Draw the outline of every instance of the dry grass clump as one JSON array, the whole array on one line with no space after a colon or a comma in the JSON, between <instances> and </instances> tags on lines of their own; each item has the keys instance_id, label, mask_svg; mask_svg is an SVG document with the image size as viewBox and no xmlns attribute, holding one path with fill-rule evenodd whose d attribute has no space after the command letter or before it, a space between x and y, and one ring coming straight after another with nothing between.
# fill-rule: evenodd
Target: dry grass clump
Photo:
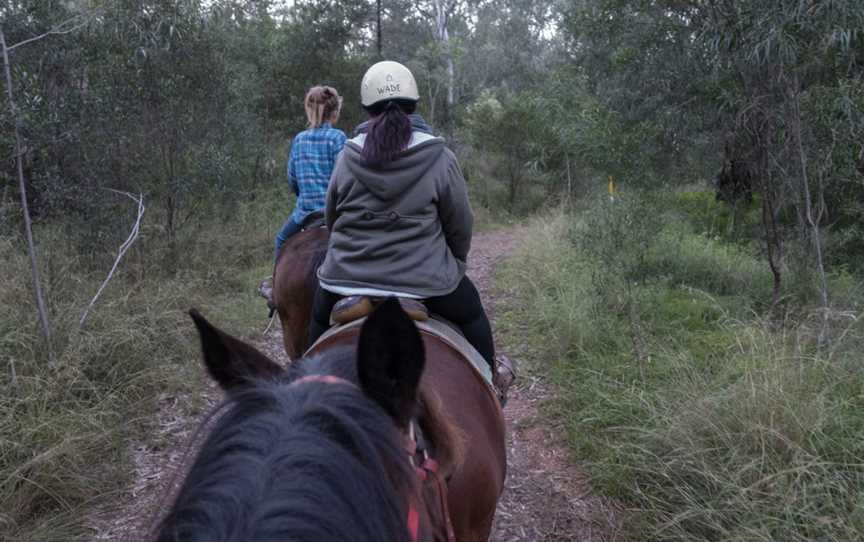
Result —
<instances>
[{"instance_id":1,"label":"dry grass clump","mask_svg":"<svg viewBox=\"0 0 864 542\"><path fill-rule=\"evenodd\" d=\"M767 324L751 323L735 326L741 345L727 356L728 370L716 376L707 376L692 365L679 367L677 385L650 395L639 424L607 428L615 434L609 445L616 465L596 457L594 469L618 469L623 493L637 511L633 529L645 529L653 540L851 540L860 537L864 526L860 498L864 480L864 465L861 461L861 380L864 372L849 360L829 361L805 352L810 348L790 340Z\"/></svg>"},{"instance_id":2,"label":"dry grass clump","mask_svg":"<svg viewBox=\"0 0 864 542\"><path fill-rule=\"evenodd\" d=\"M91 540L93 534L86 520L93 510L118 499L130 484L132 444L153 436L159 397L168 394L193 394L201 383L196 342L186 312L192 306L199 307L227 327L248 335L254 327L266 325L266 312L254 293L255 280L269 272L271 261L271 231L260 227L261 217L225 226L215 223L203 226L180 240L183 257L172 272L163 267L161 238L149 230L110 284L83 327L79 325L80 316L105 274L77 255L74 244L67 242L69 232L44 228L38 232L52 327L55 363L51 364L37 325L25 249L15 237L0 237L0 256L5 270L0 276L0 540L14 542Z\"/></svg>"}]
</instances>

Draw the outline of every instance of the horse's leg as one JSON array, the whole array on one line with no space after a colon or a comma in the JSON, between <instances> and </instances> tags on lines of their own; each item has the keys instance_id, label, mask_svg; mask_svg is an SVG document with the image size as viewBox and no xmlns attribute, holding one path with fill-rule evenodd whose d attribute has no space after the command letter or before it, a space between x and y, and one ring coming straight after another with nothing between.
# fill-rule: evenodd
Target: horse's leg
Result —
<instances>
[{"instance_id":1,"label":"horse's leg","mask_svg":"<svg viewBox=\"0 0 864 542\"><path fill-rule=\"evenodd\" d=\"M473 542L488 542L491 532L494 519L494 513L489 516L487 520L476 526L471 538L469 539Z\"/></svg>"},{"instance_id":2,"label":"horse's leg","mask_svg":"<svg viewBox=\"0 0 864 542\"><path fill-rule=\"evenodd\" d=\"M454 476L448 488L448 502L457 542L486 542L490 534L501 486L494 483L490 485L489 481L494 480L496 476L492 469L477 465L473 466L465 465L459 476ZM465 472L467 467L471 472Z\"/></svg>"},{"instance_id":3,"label":"horse's leg","mask_svg":"<svg viewBox=\"0 0 864 542\"><path fill-rule=\"evenodd\" d=\"M282 280L274 290L283 333L283 341L286 353L292 360L301 358L308 347L308 330L311 317L312 297L315 291L311 292L304 276L293 276L286 273L278 278Z\"/></svg>"},{"instance_id":4,"label":"horse's leg","mask_svg":"<svg viewBox=\"0 0 864 542\"><path fill-rule=\"evenodd\" d=\"M299 359L303 354L303 348L305 341L302 336L302 331L298 322L298 312L296 308L290 305L286 307L279 306L279 319L282 324L282 342L285 346L285 352L291 360Z\"/></svg>"},{"instance_id":5,"label":"horse's leg","mask_svg":"<svg viewBox=\"0 0 864 542\"><path fill-rule=\"evenodd\" d=\"M304 284L293 277L283 275L278 278L285 282L280 282L274 290L277 294L276 301L278 311L283 332L283 342L286 353L291 360L298 359L303 355L307 341L309 319L311 314L304 290Z\"/></svg>"}]
</instances>

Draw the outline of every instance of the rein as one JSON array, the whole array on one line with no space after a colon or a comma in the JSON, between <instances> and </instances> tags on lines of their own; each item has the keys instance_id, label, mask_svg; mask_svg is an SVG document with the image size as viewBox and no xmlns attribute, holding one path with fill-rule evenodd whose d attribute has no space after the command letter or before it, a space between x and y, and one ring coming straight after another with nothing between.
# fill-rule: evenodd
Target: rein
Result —
<instances>
[{"instance_id":1,"label":"rein","mask_svg":"<svg viewBox=\"0 0 864 542\"><path fill-rule=\"evenodd\" d=\"M446 495L446 485L439 472L439 464L431 457L425 447L419 447L415 428L417 424L416 420L411 420L408 433L405 437L405 450L409 456L409 460L422 485L431 477L434 482L439 495L440 505L445 524L445 528L448 542L456 542L455 536ZM344 385L359 389L357 385L350 381L334 375L307 375L292 382L289 386L294 386L310 382ZM412 496L409 500L407 523L412 542L419 542L419 528L420 518L418 508L417 498Z\"/></svg>"},{"instance_id":2,"label":"rein","mask_svg":"<svg viewBox=\"0 0 864 542\"><path fill-rule=\"evenodd\" d=\"M418 442L415 429L416 421L412 420L409 427L409 432L406 436L406 451L409 455L409 459L421 483L426 482L431 475L439 494L440 504L448 542L455 542L455 534L450 516L446 493L446 485L441 477L437 461L430 457L428 451L424 448L418 451ZM409 503L408 526L412 542L419 542L419 514L416 501L413 497Z\"/></svg>"}]
</instances>

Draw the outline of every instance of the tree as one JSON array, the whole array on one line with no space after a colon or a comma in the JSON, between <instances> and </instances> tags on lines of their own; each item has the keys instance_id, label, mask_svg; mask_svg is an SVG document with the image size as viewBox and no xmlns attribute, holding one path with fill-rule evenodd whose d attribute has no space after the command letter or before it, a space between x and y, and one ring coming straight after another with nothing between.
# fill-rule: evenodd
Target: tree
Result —
<instances>
[{"instance_id":1,"label":"tree","mask_svg":"<svg viewBox=\"0 0 864 542\"><path fill-rule=\"evenodd\" d=\"M855 199L861 196L848 181L861 131L861 108L848 90L860 86L862 45L854 29L862 24L864 13L858 2L805 3L788 0L764 5L726 1L710 2L592 0L566 3L563 16L572 59L586 73L592 93L623 120L625 131L636 131L648 125L657 129L647 133L653 144L651 169L667 179L688 179L688 171L707 178L720 162L743 161L753 171L757 190L761 196L765 253L774 277L772 299L779 302L788 252L784 247L791 231L798 231L797 241L810 248L799 251L818 275L821 304L826 315L828 303L823 230L828 216L843 216L842 207L831 195ZM826 110L824 101L812 99L818 93L834 105ZM786 217L794 217L797 226L789 225Z\"/></svg>"}]
</instances>

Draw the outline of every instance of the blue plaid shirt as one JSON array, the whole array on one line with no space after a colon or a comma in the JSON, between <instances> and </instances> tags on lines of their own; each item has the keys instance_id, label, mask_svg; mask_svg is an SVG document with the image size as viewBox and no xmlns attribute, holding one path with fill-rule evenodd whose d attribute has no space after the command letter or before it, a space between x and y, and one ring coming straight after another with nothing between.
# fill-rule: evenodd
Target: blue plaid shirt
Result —
<instances>
[{"instance_id":1,"label":"blue plaid shirt","mask_svg":"<svg viewBox=\"0 0 864 542\"><path fill-rule=\"evenodd\" d=\"M295 223L300 224L308 214L324 208L327 188L337 155L345 145L346 135L341 130L333 128L330 123L324 123L319 127L306 130L296 135L292 143L288 163L288 179L297 197L296 205L291 217Z\"/></svg>"}]
</instances>

